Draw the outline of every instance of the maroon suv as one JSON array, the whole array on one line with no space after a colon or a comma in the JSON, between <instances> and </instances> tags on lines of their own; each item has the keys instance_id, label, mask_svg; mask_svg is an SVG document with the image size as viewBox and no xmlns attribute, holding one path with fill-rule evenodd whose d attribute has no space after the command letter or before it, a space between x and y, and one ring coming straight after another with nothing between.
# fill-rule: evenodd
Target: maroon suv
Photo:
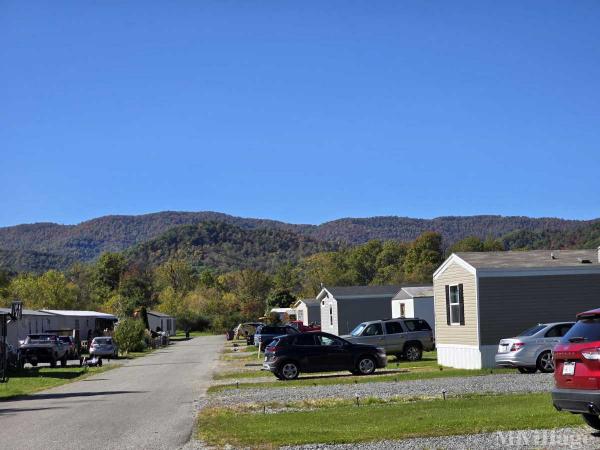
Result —
<instances>
[{"instance_id":1,"label":"maroon suv","mask_svg":"<svg viewBox=\"0 0 600 450\"><path fill-rule=\"evenodd\" d=\"M580 414L585 422L600 431L600 309L595 309L577 315L577 322L565 335L553 350L555 366L555 387L552 392L553 404L557 410Z\"/></svg>"}]
</instances>

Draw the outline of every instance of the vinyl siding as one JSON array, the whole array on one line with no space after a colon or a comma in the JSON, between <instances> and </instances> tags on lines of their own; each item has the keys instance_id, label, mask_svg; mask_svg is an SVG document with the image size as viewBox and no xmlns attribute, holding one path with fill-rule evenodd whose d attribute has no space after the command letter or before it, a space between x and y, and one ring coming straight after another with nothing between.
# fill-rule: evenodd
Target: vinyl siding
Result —
<instances>
[{"instance_id":1,"label":"vinyl siding","mask_svg":"<svg viewBox=\"0 0 600 450\"><path fill-rule=\"evenodd\" d=\"M314 323L320 325L321 321L320 309L319 305L311 305L306 307L307 309L307 314L308 320L307 324Z\"/></svg>"},{"instance_id":2,"label":"vinyl siding","mask_svg":"<svg viewBox=\"0 0 600 450\"><path fill-rule=\"evenodd\" d=\"M376 298L344 299L338 300L337 305L338 331L339 335L349 334L359 323L372 320L377 320L391 318L391 296L383 298Z\"/></svg>"},{"instance_id":3,"label":"vinyl siding","mask_svg":"<svg viewBox=\"0 0 600 450\"><path fill-rule=\"evenodd\" d=\"M479 282L479 305L481 321L480 331L482 345L496 345L500 339L513 336L537 323L574 320L576 314L583 311L600 307L600 274L574 275L531 276L515 277L480 277Z\"/></svg>"},{"instance_id":4,"label":"vinyl siding","mask_svg":"<svg viewBox=\"0 0 600 450\"><path fill-rule=\"evenodd\" d=\"M457 263L453 262L434 280L435 336L436 334L436 343L445 344L479 345L478 338L477 290L475 275L471 273ZM463 284L465 325L447 325L446 312L446 306L445 285Z\"/></svg>"}]
</instances>

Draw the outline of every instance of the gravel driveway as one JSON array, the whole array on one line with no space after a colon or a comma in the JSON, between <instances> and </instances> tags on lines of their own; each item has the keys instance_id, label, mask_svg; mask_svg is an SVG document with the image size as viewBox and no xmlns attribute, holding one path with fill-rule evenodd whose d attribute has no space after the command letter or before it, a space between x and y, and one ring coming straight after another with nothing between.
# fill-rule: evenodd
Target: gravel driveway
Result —
<instances>
[{"instance_id":1,"label":"gravel driveway","mask_svg":"<svg viewBox=\"0 0 600 450\"><path fill-rule=\"evenodd\" d=\"M225 390L211 395L207 399L207 405L212 406L233 406L245 403L275 402L286 403L284 402L332 398L354 398L357 393L362 397L389 398L399 396L442 396L443 389L449 395L480 393L520 393L549 392L553 385L553 374L522 374L499 374L470 377L452 377L433 379L392 382L377 382L357 384L347 384L312 386L272 388L240 389Z\"/></svg>"}]
</instances>

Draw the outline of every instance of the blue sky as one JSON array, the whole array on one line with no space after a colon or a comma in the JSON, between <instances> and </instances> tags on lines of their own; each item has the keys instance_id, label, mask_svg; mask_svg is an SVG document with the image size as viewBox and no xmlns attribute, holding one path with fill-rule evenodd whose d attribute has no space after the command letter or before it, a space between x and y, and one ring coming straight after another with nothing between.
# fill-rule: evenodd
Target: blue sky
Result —
<instances>
[{"instance_id":1,"label":"blue sky","mask_svg":"<svg viewBox=\"0 0 600 450\"><path fill-rule=\"evenodd\" d=\"M113 1L66 2L4 1L0 18L0 226L41 221L72 223L107 214L137 214L162 210L214 210L244 216L273 218L298 223L318 223L345 216L395 215L417 217L490 214L599 218L600 118L600 2L516 1L499 2L367 1L260 1Z\"/></svg>"}]
</instances>

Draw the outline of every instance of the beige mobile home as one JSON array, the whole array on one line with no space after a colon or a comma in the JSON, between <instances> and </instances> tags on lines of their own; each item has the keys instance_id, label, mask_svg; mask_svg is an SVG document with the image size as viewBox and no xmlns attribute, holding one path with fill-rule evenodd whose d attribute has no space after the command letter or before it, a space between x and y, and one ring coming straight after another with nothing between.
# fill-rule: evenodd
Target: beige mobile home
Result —
<instances>
[{"instance_id":1,"label":"beige mobile home","mask_svg":"<svg viewBox=\"0 0 600 450\"><path fill-rule=\"evenodd\" d=\"M469 252L452 254L433 275L434 293L436 346L439 364L459 368L481 368L494 366L494 356L500 339L513 336L537 323L573 320L578 312L600 307L600 267L598 250L563 250L551 251Z\"/></svg>"}]
</instances>

